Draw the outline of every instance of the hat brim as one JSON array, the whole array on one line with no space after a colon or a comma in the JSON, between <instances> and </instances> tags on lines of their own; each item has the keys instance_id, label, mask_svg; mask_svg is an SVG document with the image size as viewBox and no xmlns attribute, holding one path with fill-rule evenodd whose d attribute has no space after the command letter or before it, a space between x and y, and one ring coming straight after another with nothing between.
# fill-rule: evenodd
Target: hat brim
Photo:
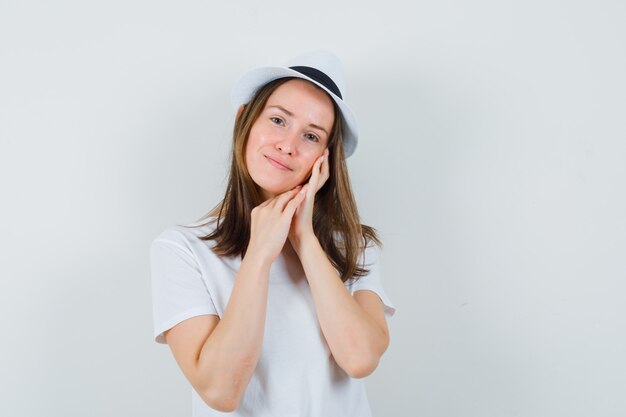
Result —
<instances>
[{"instance_id":1,"label":"hat brim","mask_svg":"<svg viewBox=\"0 0 626 417\"><path fill-rule=\"evenodd\" d=\"M230 99L234 110L237 111L240 105L247 103L252 99L259 88L264 85L276 79L287 77L297 77L308 81L318 86L328 93L338 106L340 110L343 123L343 129L344 153L346 158L353 154L356 148L358 141L358 130L356 118L351 110L344 101L323 85L316 81L297 71L284 67L262 67L251 70L240 77L231 91Z\"/></svg>"}]
</instances>

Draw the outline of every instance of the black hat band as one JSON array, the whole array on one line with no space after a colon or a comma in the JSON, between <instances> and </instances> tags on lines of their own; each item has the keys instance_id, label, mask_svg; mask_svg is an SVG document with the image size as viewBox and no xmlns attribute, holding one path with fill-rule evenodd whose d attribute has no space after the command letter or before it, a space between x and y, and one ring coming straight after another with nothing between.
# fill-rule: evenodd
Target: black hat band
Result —
<instances>
[{"instance_id":1,"label":"black hat band","mask_svg":"<svg viewBox=\"0 0 626 417\"><path fill-rule=\"evenodd\" d=\"M289 68L301 73L318 82L323 85L336 95L343 100L343 98L337 86L329 76L315 68L306 66L293 66Z\"/></svg>"}]
</instances>

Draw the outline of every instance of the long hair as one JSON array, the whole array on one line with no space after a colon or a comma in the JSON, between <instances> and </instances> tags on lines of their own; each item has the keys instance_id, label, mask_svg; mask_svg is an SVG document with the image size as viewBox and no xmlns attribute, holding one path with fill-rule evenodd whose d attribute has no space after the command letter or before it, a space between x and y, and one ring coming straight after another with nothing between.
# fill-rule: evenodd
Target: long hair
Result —
<instances>
[{"instance_id":1,"label":"long hair","mask_svg":"<svg viewBox=\"0 0 626 417\"><path fill-rule=\"evenodd\" d=\"M358 257L370 240L382 247L382 244L374 228L360 223L360 219L350 183L343 146L342 123L339 109L332 99L335 117L328 144L329 152L329 178L315 195L312 223L314 232L331 263L340 274L342 282L354 277L360 277L370 272L358 264ZM201 240L213 240L217 243L211 249L219 256L239 256L243 259L247 249L250 237L252 209L263 202L261 190L251 177L245 163L245 150L251 128L263 110L270 95L282 84L296 77L285 77L270 82L259 89L250 101L237 116L234 124L230 174L224 199L198 221L209 219L205 222L191 227L198 227L217 222L216 228L206 236L200 236Z\"/></svg>"}]
</instances>

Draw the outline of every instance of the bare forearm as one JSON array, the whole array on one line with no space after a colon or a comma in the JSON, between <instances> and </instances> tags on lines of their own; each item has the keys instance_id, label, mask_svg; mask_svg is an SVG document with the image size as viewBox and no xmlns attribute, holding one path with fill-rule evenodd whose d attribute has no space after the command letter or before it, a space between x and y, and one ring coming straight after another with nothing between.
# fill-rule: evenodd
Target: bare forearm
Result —
<instances>
[{"instance_id":1,"label":"bare forearm","mask_svg":"<svg viewBox=\"0 0 626 417\"><path fill-rule=\"evenodd\" d=\"M213 395L229 397L229 402L237 403L248 384L258 361L263 341L266 313L269 271L271 263L248 252L244 258L235 280L232 292L222 318L202 348L198 362L198 372L207 378L207 390Z\"/></svg>"},{"instance_id":2,"label":"bare forearm","mask_svg":"<svg viewBox=\"0 0 626 417\"><path fill-rule=\"evenodd\" d=\"M374 369L387 346L385 333L367 312L357 303L343 283L317 239L314 237L297 243L298 253L310 286L321 328L336 362L349 374L363 374L363 369Z\"/></svg>"}]
</instances>

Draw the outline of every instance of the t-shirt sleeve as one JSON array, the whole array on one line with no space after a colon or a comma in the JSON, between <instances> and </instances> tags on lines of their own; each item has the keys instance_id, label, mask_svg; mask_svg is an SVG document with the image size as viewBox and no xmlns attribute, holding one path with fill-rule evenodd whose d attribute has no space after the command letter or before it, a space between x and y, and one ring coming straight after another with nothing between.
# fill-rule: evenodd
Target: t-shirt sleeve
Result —
<instances>
[{"instance_id":1,"label":"t-shirt sleeve","mask_svg":"<svg viewBox=\"0 0 626 417\"><path fill-rule=\"evenodd\" d=\"M385 291L382 284L380 262L380 248L376 245L372 243L366 247L364 253L359 258L359 266L368 269L369 273L356 279L353 277L346 282L352 295L359 290L370 290L376 293L380 298L383 303L385 315L389 317L393 316L396 310L395 306Z\"/></svg>"},{"instance_id":2,"label":"t-shirt sleeve","mask_svg":"<svg viewBox=\"0 0 626 417\"><path fill-rule=\"evenodd\" d=\"M162 344L166 343L163 333L177 324L191 317L207 314L218 314L203 278L195 256L180 234L172 231L166 231L152 242L150 249L150 257L152 292L153 322L154 337L156 342Z\"/></svg>"}]
</instances>

